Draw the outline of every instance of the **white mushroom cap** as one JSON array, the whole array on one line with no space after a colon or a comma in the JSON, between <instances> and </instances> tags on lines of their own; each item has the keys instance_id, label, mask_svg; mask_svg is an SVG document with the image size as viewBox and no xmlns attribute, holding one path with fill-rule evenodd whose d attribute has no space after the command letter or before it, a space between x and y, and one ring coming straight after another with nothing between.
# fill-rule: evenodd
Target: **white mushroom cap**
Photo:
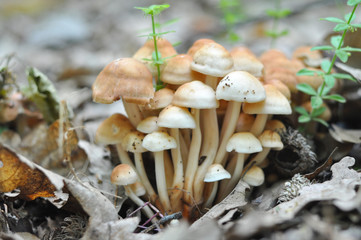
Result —
<instances>
[{"instance_id":1,"label":"white mushroom cap","mask_svg":"<svg viewBox=\"0 0 361 240\"><path fill-rule=\"evenodd\" d=\"M231 174L227 171L225 170L221 164L213 164L208 167L208 168L204 178L204 182L214 182L222 180L231 178Z\"/></svg>"},{"instance_id":2,"label":"white mushroom cap","mask_svg":"<svg viewBox=\"0 0 361 240\"><path fill-rule=\"evenodd\" d=\"M283 144L281 140L280 136L277 132L270 130L265 130L258 138L260 141L263 147L272 148L277 149L275 150L280 150L283 148Z\"/></svg>"},{"instance_id":3,"label":"white mushroom cap","mask_svg":"<svg viewBox=\"0 0 361 240\"><path fill-rule=\"evenodd\" d=\"M232 70L233 66L233 61L232 57L228 51L224 47L219 44L215 43L208 43L203 46L194 53L193 57L193 61L191 65L192 70L208 75L218 77L223 77Z\"/></svg>"},{"instance_id":4,"label":"white mushroom cap","mask_svg":"<svg viewBox=\"0 0 361 240\"><path fill-rule=\"evenodd\" d=\"M243 180L251 186L259 186L263 184L264 183L265 177L263 170L259 167L257 166L253 166L248 170L246 174L243 178Z\"/></svg>"},{"instance_id":5,"label":"white mushroom cap","mask_svg":"<svg viewBox=\"0 0 361 240\"><path fill-rule=\"evenodd\" d=\"M169 133L156 131L149 134L144 137L143 141L142 146L146 149L152 152L157 152L174 148L178 147L174 138L168 135L168 134Z\"/></svg>"},{"instance_id":6,"label":"white mushroom cap","mask_svg":"<svg viewBox=\"0 0 361 240\"><path fill-rule=\"evenodd\" d=\"M233 49L232 49L230 53L233 59L234 63L234 70L239 70L248 72L256 77L261 77L262 75L263 70L264 66L263 65L250 50L244 47L237 47Z\"/></svg>"},{"instance_id":7,"label":"white mushroom cap","mask_svg":"<svg viewBox=\"0 0 361 240\"><path fill-rule=\"evenodd\" d=\"M111 174L111 180L112 184L119 185L127 185L135 183L137 180L138 182L138 177L136 172L130 165L126 164L118 164L113 170Z\"/></svg>"},{"instance_id":8,"label":"white mushroom cap","mask_svg":"<svg viewBox=\"0 0 361 240\"><path fill-rule=\"evenodd\" d=\"M252 103L244 103L243 107L243 111L246 113L251 114L291 114L292 110L290 104L287 99L275 86L269 84L265 84L264 88L266 92L266 98L264 101Z\"/></svg>"},{"instance_id":9,"label":"white mushroom cap","mask_svg":"<svg viewBox=\"0 0 361 240\"><path fill-rule=\"evenodd\" d=\"M193 81L184 84L179 87L176 91L173 98L172 104L179 106L191 108L202 109L206 109L217 108L219 104L216 99L214 90L209 86L200 81Z\"/></svg>"},{"instance_id":10,"label":"white mushroom cap","mask_svg":"<svg viewBox=\"0 0 361 240\"><path fill-rule=\"evenodd\" d=\"M122 142L122 148L126 151L136 153L134 152L140 153L148 151L142 146L142 142L145 136L142 132L136 131L131 131L125 136Z\"/></svg>"},{"instance_id":11,"label":"white mushroom cap","mask_svg":"<svg viewBox=\"0 0 361 240\"><path fill-rule=\"evenodd\" d=\"M227 151L230 152L234 150L238 153L248 153L248 154L262 151L262 146L260 142L252 133L248 132L240 132L232 135L230 139L228 141L226 148Z\"/></svg>"},{"instance_id":12,"label":"white mushroom cap","mask_svg":"<svg viewBox=\"0 0 361 240\"><path fill-rule=\"evenodd\" d=\"M249 73L244 71L233 71L225 76L220 82L217 87L216 92L216 96L217 100L222 99L230 101L243 102L259 102L265 99L266 95L264 87L258 79Z\"/></svg>"},{"instance_id":13,"label":"white mushroom cap","mask_svg":"<svg viewBox=\"0 0 361 240\"><path fill-rule=\"evenodd\" d=\"M190 113L186 108L170 105L162 110L159 115L157 123L159 127L174 128L190 128L192 129L196 127L195 121L193 117Z\"/></svg>"},{"instance_id":14,"label":"white mushroom cap","mask_svg":"<svg viewBox=\"0 0 361 240\"><path fill-rule=\"evenodd\" d=\"M151 116L144 119L138 124L137 129L139 131L145 133L150 133L158 130L159 126L158 128L157 121L158 117L154 116Z\"/></svg>"}]
</instances>

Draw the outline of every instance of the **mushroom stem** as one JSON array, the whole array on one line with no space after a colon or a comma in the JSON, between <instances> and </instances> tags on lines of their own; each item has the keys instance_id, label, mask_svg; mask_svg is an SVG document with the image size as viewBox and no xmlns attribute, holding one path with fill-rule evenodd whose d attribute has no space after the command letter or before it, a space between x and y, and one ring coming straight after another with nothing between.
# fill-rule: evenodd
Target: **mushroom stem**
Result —
<instances>
[{"instance_id":1,"label":"mushroom stem","mask_svg":"<svg viewBox=\"0 0 361 240\"><path fill-rule=\"evenodd\" d=\"M202 137L201 135L200 124L200 110L198 109L192 108L192 111L196 125L196 126L192 131L192 138L188 157L186 170L185 175L185 180L184 189L185 191L183 195L184 201L191 206L193 205L193 181L198 165L199 155Z\"/></svg>"},{"instance_id":2,"label":"mushroom stem","mask_svg":"<svg viewBox=\"0 0 361 240\"><path fill-rule=\"evenodd\" d=\"M258 114L250 130L250 132L254 134L257 138L263 131L265 126L269 115L267 114Z\"/></svg>"},{"instance_id":3,"label":"mushroom stem","mask_svg":"<svg viewBox=\"0 0 361 240\"><path fill-rule=\"evenodd\" d=\"M123 99L123 105L127 114L128 118L134 127L138 126L139 122L143 119L143 116L137 104L128 102L127 101Z\"/></svg>"},{"instance_id":4,"label":"mushroom stem","mask_svg":"<svg viewBox=\"0 0 361 240\"><path fill-rule=\"evenodd\" d=\"M150 206L145 206L145 202L141 200L138 196L136 196L132 190L130 185L125 185L124 187L126 191L127 196L137 205L140 207L142 207L142 210L148 218L152 219L151 221L154 223L158 222L157 221L157 220L158 219L154 218L154 214L149 207Z\"/></svg>"},{"instance_id":5,"label":"mushroom stem","mask_svg":"<svg viewBox=\"0 0 361 240\"><path fill-rule=\"evenodd\" d=\"M211 207L214 200L216 196L219 182L218 181L216 182L211 182L205 183L204 194L204 200L203 209L206 209Z\"/></svg>"},{"instance_id":6,"label":"mushroom stem","mask_svg":"<svg viewBox=\"0 0 361 240\"><path fill-rule=\"evenodd\" d=\"M181 210L181 202L180 200L182 196L182 191L184 183L183 165L182 160L180 145L180 138L179 129L177 128L171 128L170 131L171 135L175 140L178 147L171 150L174 167L174 174L173 178L172 189L170 193L170 200L173 212L177 212Z\"/></svg>"},{"instance_id":7,"label":"mushroom stem","mask_svg":"<svg viewBox=\"0 0 361 240\"><path fill-rule=\"evenodd\" d=\"M166 178L165 174L164 159L164 155L163 151L157 151L159 152L154 152L155 161L155 165L156 181L159 197L161 203L165 210L167 214L171 213L171 206L167 191Z\"/></svg>"},{"instance_id":8,"label":"mushroom stem","mask_svg":"<svg viewBox=\"0 0 361 240\"><path fill-rule=\"evenodd\" d=\"M216 155L214 163L221 163L224 167L227 155L226 146L229 139L232 135L234 132L236 128L237 122L240 112L242 102L230 101L228 104L226 112L225 120L229 120L223 122L222 128L221 132L224 132L223 136L224 137L220 139L221 142Z\"/></svg>"},{"instance_id":9,"label":"mushroom stem","mask_svg":"<svg viewBox=\"0 0 361 240\"><path fill-rule=\"evenodd\" d=\"M138 174L142 183L148 194L152 203L156 203L155 202L157 198L157 195L152 186L147 176L146 170L145 170L142 157L142 154L137 152L134 152L134 157L136 169L138 172Z\"/></svg>"},{"instance_id":10,"label":"mushroom stem","mask_svg":"<svg viewBox=\"0 0 361 240\"><path fill-rule=\"evenodd\" d=\"M194 199L196 203L201 202L203 195L204 182L203 180L207 171L208 167L213 163L216 153L219 141L217 121L217 114L215 109L205 109L201 111L202 116L201 118L202 124L204 131L203 137L204 141L203 140L200 157L206 157L202 164L198 168L193 182L194 186L193 185Z\"/></svg>"},{"instance_id":11,"label":"mushroom stem","mask_svg":"<svg viewBox=\"0 0 361 240\"><path fill-rule=\"evenodd\" d=\"M236 165L231 178L228 183L226 188L221 192L220 193L218 200L221 200L225 198L233 189L236 185L237 183L240 179L242 172L244 164L245 156L246 155L242 153L238 153L237 156L237 158Z\"/></svg>"},{"instance_id":12,"label":"mushroom stem","mask_svg":"<svg viewBox=\"0 0 361 240\"><path fill-rule=\"evenodd\" d=\"M246 165L243 171L243 172L247 170L254 165L260 165L266 158L271 149L270 147L263 147L263 150L255 155Z\"/></svg>"},{"instance_id":13,"label":"mushroom stem","mask_svg":"<svg viewBox=\"0 0 361 240\"><path fill-rule=\"evenodd\" d=\"M121 145L122 144L116 144L116 147L118 155L119 158L121 163L130 165L133 169L137 169L136 168L133 163L128 154L123 148Z\"/></svg>"}]
</instances>

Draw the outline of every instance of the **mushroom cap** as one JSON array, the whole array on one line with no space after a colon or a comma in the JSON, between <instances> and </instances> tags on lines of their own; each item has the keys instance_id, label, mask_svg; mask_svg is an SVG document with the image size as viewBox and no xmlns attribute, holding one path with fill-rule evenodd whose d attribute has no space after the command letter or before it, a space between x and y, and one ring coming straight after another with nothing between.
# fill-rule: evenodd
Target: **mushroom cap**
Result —
<instances>
[{"instance_id":1,"label":"mushroom cap","mask_svg":"<svg viewBox=\"0 0 361 240\"><path fill-rule=\"evenodd\" d=\"M232 152L230 151L234 150L238 153L244 153L249 154L262 151L262 146L260 142L252 133L248 132L240 132L232 135L228 141L226 148L227 152Z\"/></svg>"},{"instance_id":2,"label":"mushroom cap","mask_svg":"<svg viewBox=\"0 0 361 240\"><path fill-rule=\"evenodd\" d=\"M280 150L283 148L283 144L281 140L280 136L277 132L270 130L264 130L263 132L258 138L261 143L263 147L272 148L273 148L276 150Z\"/></svg>"},{"instance_id":3,"label":"mushroom cap","mask_svg":"<svg viewBox=\"0 0 361 240\"><path fill-rule=\"evenodd\" d=\"M154 116L151 116L144 119L138 124L137 129L139 131L143 133L150 133L158 130L159 126L158 128L157 121L158 117Z\"/></svg>"},{"instance_id":4,"label":"mushroom cap","mask_svg":"<svg viewBox=\"0 0 361 240\"><path fill-rule=\"evenodd\" d=\"M126 186L127 185L132 184L138 181L138 177L136 172L130 165L126 164L118 164L113 170L110 177L111 179L111 183L117 185L122 185Z\"/></svg>"},{"instance_id":5,"label":"mushroom cap","mask_svg":"<svg viewBox=\"0 0 361 240\"><path fill-rule=\"evenodd\" d=\"M326 121L329 121L331 119L332 115L332 113L330 109L326 103L324 101L321 106L324 107L325 107L325 111L321 114L318 116L317 117L322 119ZM309 114L312 110L311 101L306 101L308 102L303 103L301 106L305 108L308 113L309 111Z\"/></svg>"},{"instance_id":6,"label":"mushroom cap","mask_svg":"<svg viewBox=\"0 0 361 240\"><path fill-rule=\"evenodd\" d=\"M267 121L265 126L265 130L270 130L279 132L281 131L285 131L286 129L285 125L280 120L274 119L272 119Z\"/></svg>"},{"instance_id":7,"label":"mushroom cap","mask_svg":"<svg viewBox=\"0 0 361 240\"><path fill-rule=\"evenodd\" d=\"M249 131L251 128L254 122L255 118L253 115L247 114L243 112L241 112L238 118L236 128L236 132L242 132Z\"/></svg>"},{"instance_id":8,"label":"mushroom cap","mask_svg":"<svg viewBox=\"0 0 361 240\"><path fill-rule=\"evenodd\" d=\"M260 57L260 61L264 64L266 65L268 62L272 62L275 59L279 58L283 58L287 59L286 55L282 52L280 50L274 49L269 49L269 50L263 53L262 54Z\"/></svg>"},{"instance_id":9,"label":"mushroom cap","mask_svg":"<svg viewBox=\"0 0 361 240\"><path fill-rule=\"evenodd\" d=\"M247 172L243 178L243 180L251 186L259 186L263 184L265 179L265 176L263 171L260 167L256 166L252 166Z\"/></svg>"},{"instance_id":10,"label":"mushroom cap","mask_svg":"<svg viewBox=\"0 0 361 240\"><path fill-rule=\"evenodd\" d=\"M239 71L244 71L248 72L256 77L261 77L263 73L263 70L264 66L249 49L244 47L237 47L233 49L232 49L230 53L233 59L234 64L233 69Z\"/></svg>"},{"instance_id":11,"label":"mushroom cap","mask_svg":"<svg viewBox=\"0 0 361 240\"><path fill-rule=\"evenodd\" d=\"M122 148L126 151L136 153L140 153L148 151L142 146L142 142L145 136L145 134L141 132L137 131L131 131L123 138L122 143Z\"/></svg>"},{"instance_id":12,"label":"mushroom cap","mask_svg":"<svg viewBox=\"0 0 361 240\"><path fill-rule=\"evenodd\" d=\"M203 46L209 43L214 43L215 41L211 39L203 38L204 39L199 39L194 42L192 46L191 46L187 52L187 54L191 56L192 58L194 54L197 51Z\"/></svg>"},{"instance_id":13,"label":"mushroom cap","mask_svg":"<svg viewBox=\"0 0 361 240\"><path fill-rule=\"evenodd\" d=\"M95 142L102 144L114 144L121 143L123 139L130 131L134 131L135 130L133 126L127 117L121 114L117 113L115 113L106 119L101 123L96 131L95 136Z\"/></svg>"},{"instance_id":14,"label":"mushroom cap","mask_svg":"<svg viewBox=\"0 0 361 240\"><path fill-rule=\"evenodd\" d=\"M149 134L144 137L143 141L142 146L146 149L152 152L157 152L166 150L174 148L178 147L177 146L175 139L165 132L156 131Z\"/></svg>"},{"instance_id":15,"label":"mushroom cap","mask_svg":"<svg viewBox=\"0 0 361 240\"><path fill-rule=\"evenodd\" d=\"M216 99L222 99L230 101L243 102L257 102L261 101L265 99L266 95L264 88L260 81L255 77L249 73L244 71L233 71L225 76L219 83L216 89Z\"/></svg>"},{"instance_id":16,"label":"mushroom cap","mask_svg":"<svg viewBox=\"0 0 361 240\"><path fill-rule=\"evenodd\" d=\"M217 100L216 101L215 91L209 86L200 81L194 81L183 84L176 91L173 98L172 104L179 106L191 108L202 109L206 109L217 108L219 104Z\"/></svg>"},{"instance_id":17,"label":"mushroom cap","mask_svg":"<svg viewBox=\"0 0 361 240\"><path fill-rule=\"evenodd\" d=\"M273 85L290 101L291 101L291 92L287 86L287 85L282 82L282 81L275 79L273 79L268 81L265 83Z\"/></svg>"},{"instance_id":18,"label":"mushroom cap","mask_svg":"<svg viewBox=\"0 0 361 240\"><path fill-rule=\"evenodd\" d=\"M266 92L266 98L264 101L252 103L244 103L243 106L243 110L245 113L252 114L291 114L292 110L289 102L285 96L274 86L269 84L265 84L264 88Z\"/></svg>"},{"instance_id":19,"label":"mushroom cap","mask_svg":"<svg viewBox=\"0 0 361 240\"><path fill-rule=\"evenodd\" d=\"M187 109L183 107L173 106L175 105L170 105L165 108L160 112L157 123L159 127L174 128L190 128L192 129L196 127L195 121L193 117Z\"/></svg>"},{"instance_id":20,"label":"mushroom cap","mask_svg":"<svg viewBox=\"0 0 361 240\"><path fill-rule=\"evenodd\" d=\"M154 96L153 81L152 75L145 65L139 61L131 58L122 58L114 60L110 63L100 72L92 86L93 95L93 101L100 103L110 104L122 98L127 101L139 104L146 104Z\"/></svg>"},{"instance_id":21,"label":"mushroom cap","mask_svg":"<svg viewBox=\"0 0 361 240\"><path fill-rule=\"evenodd\" d=\"M184 54L180 54L168 60L167 64L164 68L161 75L161 80L166 83L180 85L191 81L195 79L195 73L191 68L192 57L190 55Z\"/></svg>"},{"instance_id":22,"label":"mushroom cap","mask_svg":"<svg viewBox=\"0 0 361 240\"><path fill-rule=\"evenodd\" d=\"M155 92L154 96L150 101L145 107L145 109L159 109L164 108L170 104L171 104L174 95L174 91L168 88L163 88Z\"/></svg>"},{"instance_id":23,"label":"mushroom cap","mask_svg":"<svg viewBox=\"0 0 361 240\"><path fill-rule=\"evenodd\" d=\"M289 69L278 67L273 67L269 68L265 67L265 71L264 78L265 82L268 82L274 79L276 79L282 82L288 87L291 92L296 92L298 91L296 87L297 83L296 73Z\"/></svg>"},{"instance_id":24,"label":"mushroom cap","mask_svg":"<svg viewBox=\"0 0 361 240\"><path fill-rule=\"evenodd\" d=\"M221 45L214 42L215 43L210 43L206 44L194 53L193 60L191 64L191 69L198 72L211 76L222 77L231 71L233 67L233 61L232 57L228 51Z\"/></svg>"},{"instance_id":25,"label":"mushroom cap","mask_svg":"<svg viewBox=\"0 0 361 240\"><path fill-rule=\"evenodd\" d=\"M210 165L208 168L204 178L204 182L214 182L222 180L231 178L231 174L227 171L224 168L221 164L218 164L217 163Z\"/></svg>"}]
</instances>

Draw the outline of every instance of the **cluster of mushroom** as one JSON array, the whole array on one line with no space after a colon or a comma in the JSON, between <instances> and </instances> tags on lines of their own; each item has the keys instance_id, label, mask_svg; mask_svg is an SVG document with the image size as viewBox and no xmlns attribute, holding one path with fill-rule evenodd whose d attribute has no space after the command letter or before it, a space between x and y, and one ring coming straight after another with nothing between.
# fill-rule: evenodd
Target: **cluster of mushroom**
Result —
<instances>
[{"instance_id":1,"label":"cluster of mushroom","mask_svg":"<svg viewBox=\"0 0 361 240\"><path fill-rule=\"evenodd\" d=\"M122 98L127 115L115 114L106 119L99 127L96 133L96 142L104 144L115 144L121 163L135 170L138 180L145 189L143 200L150 201L167 214L182 211L184 216L190 217L195 206L199 209L209 208L229 194L241 178L253 187L264 183L264 174L261 167L265 164L267 155L271 149L280 150L283 146L276 129L285 127L280 121L271 119L274 114L286 115L291 113L289 97L284 95L272 81L265 82L263 65L249 49L238 47L229 52L224 47L210 39L201 39L196 41L186 54L178 54L166 39L158 39L158 51L167 61L161 68L161 80L167 86L159 91L153 91L153 82L157 75L153 66L143 59L150 59L154 49L152 41L147 41L144 46L137 51L132 58L123 58L115 60L106 66L98 76L93 86L93 98L95 102L110 104ZM145 169L143 161L150 161L143 153L151 152L155 168L155 184L150 178L153 174L150 169ZM133 199L136 192L127 186L127 193ZM117 184L118 171L114 169L112 181ZM134 200L138 204L144 203L138 200Z\"/></svg>"}]
</instances>

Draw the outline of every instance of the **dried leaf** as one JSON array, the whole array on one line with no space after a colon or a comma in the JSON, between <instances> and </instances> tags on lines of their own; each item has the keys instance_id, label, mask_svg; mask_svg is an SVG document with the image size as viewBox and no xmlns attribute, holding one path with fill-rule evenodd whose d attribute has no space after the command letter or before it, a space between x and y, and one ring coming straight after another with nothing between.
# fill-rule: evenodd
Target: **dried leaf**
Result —
<instances>
[{"instance_id":1,"label":"dried leaf","mask_svg":"<svg viewBox=\"0 0 361 240\"><path fill-rule=\"evenodd\" d=\"M0 192L9 192L19 188L20 192L19 197L28 200L32 200L38 197L55 197L54 192L59 189L49 179L47 175L42 171L29 161L22 156L17 154L8 148L0 144L0 159L1 163L0 174ZM58 182L57 182L57 185L62 185Z\"/></svg>"},{"instance_id":2,"label":"dried leaf","mask_svg":"<svg viewBox=\"0 0 361 240\"><path fill-rule=\"evenodd\" d=\"M332 137L336 140L340 142L360 143L361 143L361 130L347 130L340 127L334 124L331 124L332 128L329 129L329 132Z\"/></svg>"},{"instance_id":3,"label":"dried leaf","mask_svg":"<svg viewBox=\"0 0 361 240\"><path fill-rule=\"evenodd\" d=\"M361 83L361 69L354 68L349 66L345 64L340 62L336 62L336 66L342 70L350 74L354 77L355 77L358 82Z\"/></svg>"}]
</instances>

